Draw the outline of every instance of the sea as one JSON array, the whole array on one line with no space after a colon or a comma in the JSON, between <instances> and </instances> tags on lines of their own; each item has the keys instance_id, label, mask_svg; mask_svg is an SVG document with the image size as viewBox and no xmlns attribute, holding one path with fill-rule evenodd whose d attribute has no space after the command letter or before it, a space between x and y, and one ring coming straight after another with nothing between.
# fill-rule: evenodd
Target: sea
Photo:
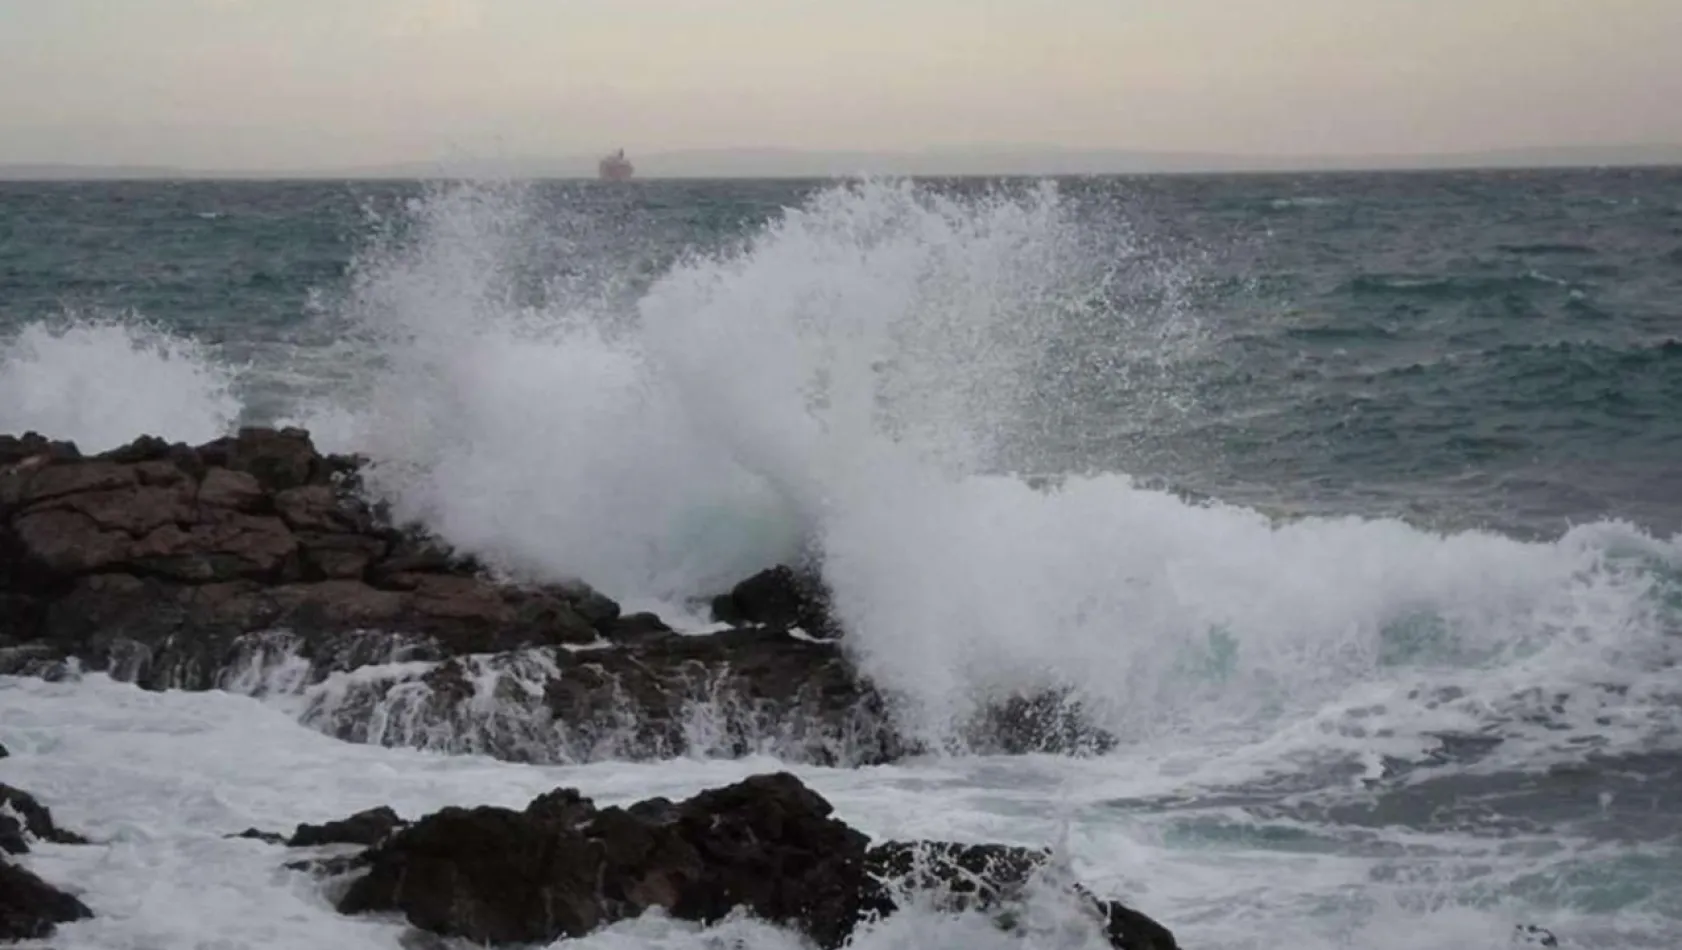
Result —
<instances>
[{"instance_id":1,"label":"sea","mask_svg":"<svg viewBox=\"0 0 1682 950\"><path fill-rule=\"evenodd\" d=\"M0 679L0 780L32 791L98 847L41 846L28 862L81 895L98 917L61 928L52 948L392 948L405 939L401 922L337 916L317 880L284 869L274 848L223 834L333 818L385 803L411 818L449 804L513 804L565 784L607 803L686 794L762 771L793 770L867 834L1050 846L1077 877L1163 921L1189 950L1476 950L1514 946L1520 926L1546 927L1564 948L1682 947L1682 169L1591 170L970 180L535 182L84 182L0 184L0 432L40 431L97 452L146 433L197 443L249 424L304 425L323 448L365 454L374 491L462 548L540 577L581 577L626 604L704 630L695 601L780 561L818 557L855 662L897 699L901 727L939 751L888 766L826 769L773 756L531 764L336 741L300 723L298 696L143 691L95 673L63 681ZM970 754L954 726L992 697L1038 687L1066 690L1120 742L1102 756ZM1092 934L1044 920L1025 937L922 906L855 935L858 950L1100 946ZM704 928L651 914L568 944L582 949L793 950L798 936L743 916Z\"/></svg>"}]
</instances>

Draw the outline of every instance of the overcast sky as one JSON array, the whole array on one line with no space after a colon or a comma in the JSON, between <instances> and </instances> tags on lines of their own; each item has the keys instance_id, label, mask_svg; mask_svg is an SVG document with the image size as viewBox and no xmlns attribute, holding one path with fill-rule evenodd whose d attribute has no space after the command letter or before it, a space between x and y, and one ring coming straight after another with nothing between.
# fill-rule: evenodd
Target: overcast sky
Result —
<instances>
[{"instance_id":1,"label":"overcast sky","mask_svg":"<svg viewBox=\"0 0 1682 950\"><path fill-rule=\"evenodd\" d=\"M624 146L634 154L673 149L754 146L820 149L904 149L977 143L1286 154L1434 152L1545 145L1682 142L1682 0L0 0L0 161L281 168L494 156L562 155Z\"/></svg>"}]
</instances>

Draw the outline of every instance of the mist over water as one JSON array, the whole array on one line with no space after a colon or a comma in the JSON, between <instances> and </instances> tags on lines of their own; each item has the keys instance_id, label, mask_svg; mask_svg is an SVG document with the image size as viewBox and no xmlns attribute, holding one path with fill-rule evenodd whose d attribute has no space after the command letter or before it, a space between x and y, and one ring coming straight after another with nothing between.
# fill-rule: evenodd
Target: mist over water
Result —
<instances>
[{"instance_id":1,"label":"mist over water","mask_svg":"<svg viewBox=\"0 0 1682 950\"><path fill-rule=\"evenodd\" d=\"M855 659L898 699L903 725L930 741L990 809L1023 799L1023 823L1050 802L1092 835L1073 848L1090 867L1106 867L1106 847L1150 863L1162 894L1213 947L1253 946L1201 896L1217 892L1307 918L1347 913L1360 922L1325 946L1416 947L1415 920L1483 946L1501 946L1533 867L1584 861L1574 837L1556 854L1500 852L1476 823L1406 817L1430 783L1489 779L1498 800L1549 769L1676 752L1681 740L1682 545L1663 531L1625 518L1587 517L1569 529L1528 534L1469 525L1426 527L1390 512L1292 512L1226 497L1198 500L1146 476L1162 455L1192 459L1230 442L1235 420L1312 412L1266 403L1271 378L1232 359L1232 338L1292 367L1279 377L1339 382L1323 365L1261 336L1262 322L1213 326L1190 285L1202 260L1169 256L1129 225L1127 202L1094 202L1048 183L968 191L873 180L818 189L743 235L655 258L591 241L589 229L520 186L434 186L361 244L344 283L321 290L307 333L332 343L305 356L238 366L215 346L126 317L25 325L0 348L0 432L33 428L103 450L144 431L195 442L227 432L267 382L287 372L310 380L280 414L330 448L366 454L370 489L455 542L518 574L582 578L624 601L682 606L772 564L808 558L822 567ZM990 699L1061 688L1123 742L1105 761L1005 767L965 758L958 727ZM1580 883L1553 900L1564 921L1597 898L1627 909L1633 932L1674 933L1674 920L1635 891L1619 905L1606 884ZM1173 864L1172 856L1235 841L1255 866ZM1555 826L1561 841L1635 793L1620 786ZM1278 214L1341 214L1345 200L1303 196L1258 202ZM906 918L867 945L918 946L928 918ZM1298 855L1300 888L1279 884L1278 852ZM1358 914L1343 882L1366 875L1372 894ZM1087 442L1111 448L1106 465L1070 461ZM1498 869L1464 902L1478 860ZM1326 818L1367 805L1395 818ZM1302 438L1303 465L1322 457L1320 438ZM1267 452L1296 452L1287 424ZM1390 864L1393 847L1433 856ZM1041 844L1056 828L1036 826L1021 837ZM1361 387L1390 370L1366 366Z\"/></svg>"}]
</instances>

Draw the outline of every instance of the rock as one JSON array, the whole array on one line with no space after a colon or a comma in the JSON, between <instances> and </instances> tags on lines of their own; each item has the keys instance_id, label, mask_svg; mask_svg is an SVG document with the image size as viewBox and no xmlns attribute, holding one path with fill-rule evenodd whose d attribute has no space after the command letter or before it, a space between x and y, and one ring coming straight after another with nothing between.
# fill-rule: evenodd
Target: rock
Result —
<instances>
[{"instance_id":1,"label":"rock","mask_svg":"<svg viewBox=\"0 0 1682 950\"><path fill-rule=\"evenodd\" d=\"M318 825L300 824L287 842L289 847L302 847L335 844L375 845L405 823L391 808L382 806L360 812L345 819Z\"/></svg>"},{"instance_id":2,"label":"rock","mask_svg":"<svg viewBox=\"0 0 1682 950\"><path fill-rule=\"evenodd\" d=\"M229 838L257 840L267 844L280 845L286 844L288 839L283 835L271 832L264 832L255 828L249 828L241 832L225 836Z\"/></svg>"},{"instance_id":3,"label":"rock","mask_svg":"<svg viewBox=\"0 0 1682 950\"><path fill-rule=\"evenodd\" d=\"M659 907L674 918L710 923L742 908L761 919L798 929L823 949L842 946L862 919L895 912L894 898L909 891L935 890L943 909L998 911L1006 920L1028 881L1047 863L1045 853L1001 846L895 842L870 849L867 837L834 818L830 804L787 772L761 775L675 803L656 798L627 808L598 808L574 789L559 789L533 800L523 811L489 807L444 809L394 833L356 862L333 869L301 864L299 868L334 874L364 864L369 872L351 882L337 904L344 914L399 913L420 930L482 944L543 943L575 937ZM1145 916L1071 886L1069 896L1085 905L1116 946L1128 950L1176 950L1172 935Z\"/></svg>"},{"instance_id":4,"label":"rock","mask_svg":"<svg viewBox=\"0 0 1682 950\"><path fill-rule=\"evenodd\" d=\"M0 940L13 941L44 938L53 934L58 924L89 918L93 914L80 900L48 884L31 872L8 861L0 860Z\"/></svg>"},{"instance_id":5,"label":"rock","mask_svg":"<svg viewBox=\"0 0 1682 950\"><path fill-rule=\"evenodd\" d=\"M221 455L220 463L232 471L250 473L268 491L281 491L311 484L318 474L325 475L320 466L320 459L307 432L293 428L278 430L255 428L242 428L236 438L219 441L199 451L208 459L214 455Z\"/></svg>"},{"instance_id":6,"label":"rock","mask_svg":"<svg viewBox=\"0 0 1682 950\"><path fill-rule=\"evenodd\" d=\"M624 644L645 642L662 638L674 634L673 629L655 614L643 612L622 617L611 623L603 633L606 638L612 642Z\"/></svg>"},{"instance_id":7,"label":"rock","mask_svg":"<svg viewBox=\"0 0 1682 950\"><path fill-rule=\"evenodd\" d=\"M370 854L370 873L354 882L338 906L345 913L399 911L415 926L438 934L497 944L549 941L582 935L655 906L686 920L715 921L743 906L765 920L797 926L827 948L838 946L854 922L865 838L830 816L830 806L790 775L757 776L676 805L670 821L656 824L617 808L584 811L588 804L567 795L568 808L556 808L553 796L537 799L523 813L501 808L444 809L399 832Z\"/></svg>"},{"instance_id":8,"label":"rock","mask_svg":"<svg viewBox=\"0 0 1682 950\"><path fill-rule=\"evenodd\" d=\"M0 744L0 759L2 759L10 757L9 749L2 744Z\"/></svg>"},{"instance_id":9,"label":"rock","mask_svg":"<svg viewBox=\"0 0 1682 950\"><path fill-rule=\"evenodd\" d=\"M1018 694L986 707L968 726L965 737L968 751L976 754L1015 755L1035 753L1085 755L1101 755L1112 750L1119 742L1113 734L1093 724L1079 701L1063 691L1050 690L1026 695Z\"/></svg>"},{"instance_id":10,"label":"rock","mask_svg":"<svg viewBox=\"0 0 1682 950\"><path fill-rule=\"evenodd\" d=\"M801 571L785 566L777 566L742 581L730 593L713 599L712 612L715 620L727 623L765 625L785 630L798 628L815 637L837 637L842 632L830 615L829 592L821 577L812 571Z\"/></svg>"},{"instance_id":11,"label":"rock","mask_svg":"<svg viewBox=\"0 0 1682 950\"><path fill-rule=\"evenodd\" d=\"M263 487L253 475L248 472L221 468L212 468L206 472L200 484L196 500L200 506L230 509L243 512L254 512L260 510L266 499Z\"/></svg>"},{"instance_id":12,"label":"rock","mask_svg":"<svg viewBox=\"0 0 1682 950\"><path fill-rule=\"evenodd\" d=\"M1514 946L1527 947L1559 947L1560 945L1555 935L1546 929L1536 925L1524 924L1516 926L1512 942Z\"/></svg>"},{"instance_id":13,"label":"rock","mask_svg":"<svg viewBox=\"0 0 1682 950\"><path fill-rule=\"evenodd\" d=\"M55 826L49 807L40 804L32 795L10 786L0 784L0 849L11 854L23 854L29 851L28 838L60 844L87 844L86 838Z\"/></svg>"},{"instance_id":14,"label":"rock","mask_svg":"<svg viewBox=\"0 0 1682 950\"><path fill-rule=\"evenodd\" d=\"M934 895L934 907L943 912L1000 912L996 920L1005 929L1015 929L1015 913L1026 897L1025 890L1032 880L1048 868L1052 857L1050 851L992 844L960 844L932 841L888 842L871 848L866 855L866 871L871 881L864 902L865 909L883 917L896 911L896 893L908 891ZM1112 945L1125 950L1178 950L1175 939L1165 927L1118 902L1098 899L1076 884L1070 894L1101 924Z\"/></svg>"}]
</instances>

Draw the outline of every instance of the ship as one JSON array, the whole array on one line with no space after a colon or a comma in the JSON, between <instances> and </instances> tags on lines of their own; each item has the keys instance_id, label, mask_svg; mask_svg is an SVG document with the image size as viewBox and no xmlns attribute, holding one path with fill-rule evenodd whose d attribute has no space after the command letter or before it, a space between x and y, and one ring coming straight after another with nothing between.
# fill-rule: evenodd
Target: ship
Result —
<instances>
[{"instance_id":1,"label":"ship","mask_svg":"<svg viewBox=\"0 0 1682 950\"><path fill-rule=\"evenodd\" d=\"M634 167L625 157L623 148L601 159L599 163L599 179L606 181L624 181L630 179L634 172Z\"/></svg>"}]
</instances>

